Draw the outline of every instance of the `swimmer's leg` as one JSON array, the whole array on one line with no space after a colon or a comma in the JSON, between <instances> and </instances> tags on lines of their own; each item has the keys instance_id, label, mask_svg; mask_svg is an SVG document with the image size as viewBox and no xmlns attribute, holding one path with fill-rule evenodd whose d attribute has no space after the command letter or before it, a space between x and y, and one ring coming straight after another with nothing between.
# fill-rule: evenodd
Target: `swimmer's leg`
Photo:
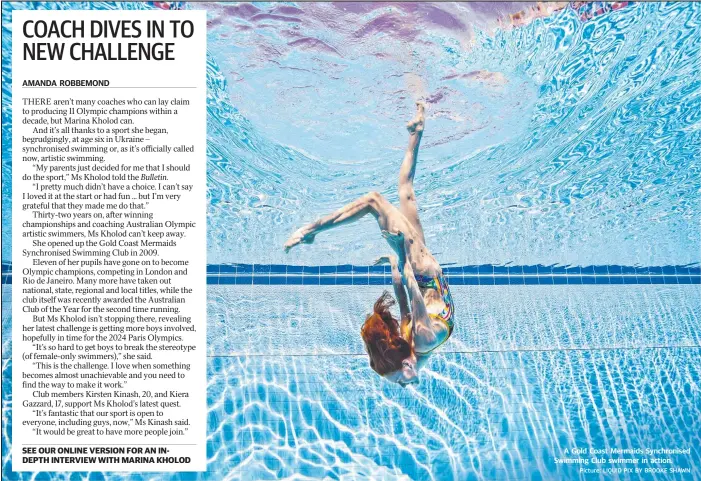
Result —
<instances>
[{"instance_id":1,"label":"swimmer's leg","mask_svg":"<svg viewBox=\"0 0 701 481\"><path fill-rule=\"evenodd\" d=\"M302 243L313 243L315 236L320 232L356 221L368 214L372 214L376 218L381 229L388 230L390 225L404 220L404 226L406 222L400 212L380 194L376 192L371 192L331 214L301 228L291 235L284 245L286 253L293 247Z\"/></svg>"},{"instance_id":2,"label":"swimmer's leg","mask_svg":"<svg viewBox=\"0 0 701 481\"><path fill-rule=\"evenodd\" d=\"M418 216L418 210L413 183L416 167L418 151L424 127L424 105L417 101L417 112L415 117L407 124L407 128L410 134L409 142L400 170L398 182L398 186L400 202L400 210L417 231L422 242L425 243L424 232Z\"/></svg>"}]
</instances>

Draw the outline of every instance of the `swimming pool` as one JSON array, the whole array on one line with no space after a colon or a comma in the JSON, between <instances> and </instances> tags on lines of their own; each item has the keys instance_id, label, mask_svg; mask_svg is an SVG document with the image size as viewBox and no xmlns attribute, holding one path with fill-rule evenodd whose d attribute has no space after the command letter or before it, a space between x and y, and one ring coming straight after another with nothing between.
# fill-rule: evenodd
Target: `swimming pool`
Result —
<instances>
[{"instance_id":1,"label":"swimming pool","mask_svg":"<svg viewBox=\"0 0 701 481\"><path fill-rule=\"evenodd\" d=\"M627 472L593 473L594 464L561 463L576 448L691 448L688 455L671 455L680 472L647 474L643 479L688 480L701 478L701 322L698 154L701 128L700 4L633 4L583 21L579 9L568 8L519 28L491 30L494 13L463 5L394 6L281 4L209 5L208 142L208 472L167 474L49 473L36 476L9 472L10 424L5 421L1 438L4 479L194 479L485 480L642 479ZM415 181L428 244L446 268L456 305L456 332L421 374L421 383L404 389L381 380L370 369L358 331L365 314L388 283L386 270L367 266L387 249L371 220L343 227L285 255L281 247L291 230L374 189L396 202L396 175L416 91L432 101ZM9 419L11 362L9 296L3 295L3 421ZM11 291L10 245L3 242L3 294ZM8 126L7 84L3 85L3 127ZM3 237L8 240L9 206L3 203ZM9 152L3 149L3 173L10 174Z\"/></svg>"}]
</instances>

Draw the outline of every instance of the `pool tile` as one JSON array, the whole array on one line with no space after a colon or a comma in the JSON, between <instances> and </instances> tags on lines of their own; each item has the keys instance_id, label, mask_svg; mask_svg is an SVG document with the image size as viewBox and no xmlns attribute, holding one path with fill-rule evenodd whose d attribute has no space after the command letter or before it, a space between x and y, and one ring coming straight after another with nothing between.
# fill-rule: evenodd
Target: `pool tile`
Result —
<instances>
[{"instance_id":1,"label":"pool tile","mask_svg":"<svg viewBox=\"0 0 701 481\"><path fill-rule=\"evenodd\" d=\"M548 275L552 274L552 268L551 266L537 265L536 268L537 268L537 272L539 276L544 275Z\"/></svg>"},{"instance_id":2,"label":"pool tile","mask_svg":"<svg viewBox=\"0 0 701 481\"><path fill-rule=\"evenodd\" d=\"M443 271L449 283L455 285L548 285L587 284L608 285L657 284L701 284L701 269L698 265L686 266L667 265L663 266L633 266L611 265L569 266L521 265L513 266L482 264L463 266L444 266ZM389 265L374 266L338 265L316 266L297 266L274 264L250 264L230 263L226 264L210 264L206 266L206 281L207 285L328 285L391 285L391 269ZM12 284L11 263L3 263L2 284Z\"/></svg>"},{"instance_id":3,"label":"pool tile","mask_svg":"<svg viewBox=\"0 0 701 481\"><path fill-rule=\"evenodd\" d=\"M478 273L481 274L486 274L493 275L494 272L493 265L489 264L486 264L478 266Z\"/></svg>"},{"instance_id":4,"label":"pool tile","mask_svg":"<svg viewBox=\"0 0 701 481\"><path fill-rule=\"evenodd\" d=\"M384 274L384 265L379 265L377 266L369 266L369 271L367 271L371 274Z\"/></svg>"},{"instance_id":5,"label":"pool tile","mask_svg":"<svg viewBox=\"0 0 701 481\"><path fill-rule=\"evenodd\" d=\"M462 267L456 267L453 266L449 267L443 267L442 270L444 274L444 275L448 276L449 275L462 275Z\"/></svg>"}]
</instances>

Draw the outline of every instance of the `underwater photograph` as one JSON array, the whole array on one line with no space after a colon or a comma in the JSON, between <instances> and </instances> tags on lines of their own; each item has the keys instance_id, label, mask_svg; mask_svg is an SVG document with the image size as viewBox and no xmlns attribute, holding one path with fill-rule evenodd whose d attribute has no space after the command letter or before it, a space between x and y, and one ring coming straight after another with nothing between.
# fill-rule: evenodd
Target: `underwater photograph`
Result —
<instances>
[{"instance_id":1,"label":"underwater photograph","mask_svg":"<svg viewBox=\"0 0 701 481\"><path fill-rule=\"evenodd\" d=\"M701 475L701 2L6 2L2 12L2 481L361 481L695 481ZM12 472L12 248L12 146L12 12L18 10L125 10L206 10L207 19L207 276L207 408L207 472Z\"/></svg>"}]
</instances>

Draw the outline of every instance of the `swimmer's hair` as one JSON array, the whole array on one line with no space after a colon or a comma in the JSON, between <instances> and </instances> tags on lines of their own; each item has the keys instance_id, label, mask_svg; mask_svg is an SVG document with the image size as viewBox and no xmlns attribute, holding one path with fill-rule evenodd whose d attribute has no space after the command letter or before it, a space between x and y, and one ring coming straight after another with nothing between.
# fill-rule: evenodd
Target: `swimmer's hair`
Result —
<instances>
[{"instance_id":1,"label":"swimmer's hair","mask_svg":"<svg viewBox=\"0 0 701 481\"><path fill-rule=\"evenodd\" d=\"M386 290L374 304L373 313L367 317L361 329L361 335L364 341L367 352L370 358L370 367L380 375L384 375L402 369L402 361L411 356L411 346L400 334L398 321L392 314L390 309L396 302Z\"/></svg>"}]
</instances>

